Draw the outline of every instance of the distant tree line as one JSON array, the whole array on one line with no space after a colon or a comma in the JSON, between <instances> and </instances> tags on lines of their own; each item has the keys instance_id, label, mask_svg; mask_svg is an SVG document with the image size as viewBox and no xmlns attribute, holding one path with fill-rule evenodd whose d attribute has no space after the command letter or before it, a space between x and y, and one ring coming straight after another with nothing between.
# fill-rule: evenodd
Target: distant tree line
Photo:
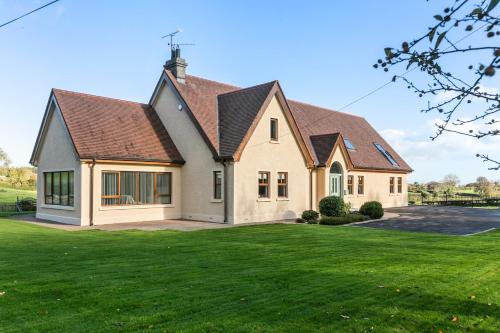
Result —
<instances>
[{"instance_id":1,"label":"distant tree line","mask_svg":"<svg viewBox=\"0 0 500 333\"><path fill-rule=\"evenodd\" d=\"M11 167L11 161L7 153L0 147L0 187L8 187L28 189L35 189L36 185L37 177L36 168L30 167Z\"/></svg>"},{"instance_id":2,"label":"distant tree line","mask_svg":"<svg viewBox=\"0 0 500 333\"><path fill-rule=\"evenodd\" d=\"M408 191L414 193L421 193L424 197L442 194L454 195L454 194L487 196L500 195L500 182L490 180L486 177L482 176L478 177L475 182L465 184L461 185L460 180L455 174L448 174L440 181L433 181L425 183L414 182L408 186Z\"/></svg>"}]
</instances>

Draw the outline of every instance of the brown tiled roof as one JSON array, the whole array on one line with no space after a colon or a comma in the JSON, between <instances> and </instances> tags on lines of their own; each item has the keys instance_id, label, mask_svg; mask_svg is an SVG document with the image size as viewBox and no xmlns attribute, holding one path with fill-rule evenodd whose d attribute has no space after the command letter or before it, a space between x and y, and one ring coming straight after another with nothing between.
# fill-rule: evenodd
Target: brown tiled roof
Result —
<instances>
[{"instance_id":1,"label":"brown tiled roof","mask_svg":"<svg viewBox=\"0 0 500 333\"><path fill-rule=\"evenodd\" d=\"M350 114L335 111L291 100L287 100L293 116L305 141L310 154L315 157L315 164L321 164L316 152L311 140L311 136L339 133L345 138L349 139L355 147L355 151L349 150L348 153L355 168L412 171L410 167L377 132L364 118ZM248 93L234 93L230 101L223 101L222 106L217 107L217 103L221 101L218 96L232 92L239 91L241 88L187 75L185 84L175 84L181 95L188 105L202 129L212 145L212 149L222 155L228 154L234 151L236 144L240 138L244 137L248 128L248 117L250 113L242 106L250 102ZM400 167L395 167L375 148L374 143L380 143L395 159ZM168 76L175 81L172 75L167 71ZM221 142L218 142L218 130L220 134ZM256 109L252 106L247 106L252 110ZM258 105L258 100L254 101ZM243 125L239 122L247 124Z\"/></svg>"},{"instance_id":2,"label":"brown tiled roof","mask_svg":"<svg viewBox=\"0 0 500 333\"><path fill-rule=\"evenodd\" d=\"M405 162L364 118L346 113L338 112L304 103L288 100L288 103L301 131L305 137L310 137L316 135L335 133L341 133L344 139L349 139L354 146L355 150L349 150L348 153L355 168L396 170L411 171L411 167ZM393 156L398 163L399 167L394 166L375 148L374 143L379 143ZM307 143L310 149L315 150L310 140Z\"/></svg>"},{"instance_id":3,"label":"brown tiled roof","mask_svg":"<svg viewBox=\"0 0 500 333\"><path fill-rule=\"evenodd\" d=\"M99 159L151 161L160 162L185 163L183 159L162 123L156 111L150 105L85 94L53 89L53 93L58 104L76 150L81 159L92 158Z\"/></svg>"},{"instance_id":4,"label":"brown tiled roof","mask_svg":"<svg viewBox=\"0 0 500 333\"><path fill-rule=\"evenodd\" d=\"M218 95L241 89L241 88L193 76L186 75L185 84L175 84L183 98L188 105L193 115L207 137L211 145L213 150L217 152L219 148L217 122L217 97ZM176 82L171 73L166 71L172 80Z\"/></svg>"},{"instance_id":5,"label":"brown tiled roof","mask_svg":"<svg viewBox=\"0 0 500 333\"><path fill-rule=\"evenodd\" d=\"M315 154L317 160L319 165L325 165L330 156L333 149L339 137L340 133L335 133L331 134L318 135L310 136L310 142Z\"/></svg>"},{"instance_id":6,"label":"brown tiled roof","mask_svg":"<svg viewBox=\"0 0 500 333\"><path fill-rule=\"evenodd\" d=\"M277 81L275 81L219 95L217 98L218 103L220 140L219 145L219 155L222 157L232 157L240 146L246 134L249 130L261 108L273 87Z\"/></svg>"}]
</instances>

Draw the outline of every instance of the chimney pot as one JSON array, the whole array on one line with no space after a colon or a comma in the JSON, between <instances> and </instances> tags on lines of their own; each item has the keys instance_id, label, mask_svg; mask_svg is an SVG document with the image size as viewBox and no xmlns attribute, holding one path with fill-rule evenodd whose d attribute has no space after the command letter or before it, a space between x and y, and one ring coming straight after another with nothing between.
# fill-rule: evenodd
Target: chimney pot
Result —
<instances>
[{"instance_id":1,"label":"chimney pot","mask_svg":"<svg viewBox=\"0 0 500 333\"><path fill-rule=\"evenodd\" d=\"M178 48L173 48L171 51L171 59L166 62L164 66L165 69L171 71L172 73L176 78L178 82L184 84L185 82L186 70L187 64L185 60L186 59L181 58L180 55L180 48L176 47Z\"/></svg>"}]
</instances>

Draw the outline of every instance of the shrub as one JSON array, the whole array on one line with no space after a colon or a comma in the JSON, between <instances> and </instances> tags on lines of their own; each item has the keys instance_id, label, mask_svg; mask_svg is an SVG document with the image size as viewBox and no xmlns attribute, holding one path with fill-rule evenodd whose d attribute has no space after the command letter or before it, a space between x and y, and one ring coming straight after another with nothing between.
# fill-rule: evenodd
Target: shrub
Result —
<instances>
[{"instance_id":1,"label":"shrub","mask_svg":"<svg viewBox=\"0 0 500 333\"><path fill-rule=\"evenodd\" d=\"M319 213L313 210L305 210L302 214L302 219L309 223L309 221L316 221L319 217Z\"/></svg>"},{"instance_id":2,"label":"shrub","mask_svg":"<svg viewBox=\"0 0 500 333\"><path fill-rule=\"evenodd\" d=\"M333 196L327 196L329 197L325 197L320 201L319 205L319 209L322 216L342 216L344 212L345 206L343 199L341 197Z\"/></svg>"},{"instance_id":3,"label":"shrub","mask_svg":"<svg viewBox=\"0 0 500 333\"><path fill-rule=\"evenodd\" d=\"M347 202L344 202L344 206L343 215L347 215L351 213L351 209L352 207L351 203Z\"/></svg>"},{"instance_id":4,"label":"shrub","mask_svg":"<svg viewBox=\"0 0 500 333\"><path fill-rule=\"evenodd\" d=\"M320 219L319 224L326 225L339 225L351 223L356 222L361 222L369 219L369 217L360 214L356 214L352 213L344 216L331 217L333 216L325 216Z\"/></svg>"},{"instance_id":5,"label":"shrub","mask_svg":"<svg viewBox=\"0 0 500 333\"><path fill-rule=\"evenodd\" d=\"M297 223L305 223L306 221L305 220L301 218L298 218L294 221Z\"/></svg>"},{"instance_id":6,"label":"shrub","mask_svg":"<svg viewBox=\"0 0 500 333\"><path fill-rule=\"evenodd\" d=\"M365 202L361 207L359 211L361 214L366 215L373 219L377 219L381 218L384 214L384 211L380 202L376 201L368 201L370 202Z\"/></svg>"}]
</instances>

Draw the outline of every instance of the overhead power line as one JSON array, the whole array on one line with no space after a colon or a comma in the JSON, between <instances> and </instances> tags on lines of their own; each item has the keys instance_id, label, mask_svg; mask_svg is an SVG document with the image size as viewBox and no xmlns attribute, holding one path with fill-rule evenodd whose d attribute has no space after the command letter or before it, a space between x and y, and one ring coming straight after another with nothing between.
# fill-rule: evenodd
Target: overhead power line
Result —
<instances>
[{"instance_id":1,"label":"overhead power line","mask_svg":"<svg viewBox=\"0 0 500 333\"><path fill-rule=\"evenodd\" d=\"M61 0L56 0L42 6L35 9L9 21L4 23L0 25L0 28L4 28L3 27L29 15L38 11L55 3Z\"/></svg>"},{"instance_id":2,"label":"overhead power line","mask_svg":"<svg viewBox=\"0 0 500 333\"><path fill-rule=\"evenodd\" d=\"M341 111L346 108L360 101L381 90L387 86L391 83L393 83L392 79L387 82L365 94L359 97L347 104L334 111ZM459 43L486 26L488 24L484 24L463 37L454 42L455 45ZM332 114L328 114L328 115L321 117L310 123L305 126L309 128L315 124L322 121L327 118L332 116ZM418 68L419 67L414 67L410 69L399 75L399 77L404 77L404 76ZM268 141L264 142L258 143L252 145L248 147L258 146L267 143ZM279 136L279 138L287 136L293 133L286 133L286 134ZM447 50L453 46L449 45L445 50Z\"/></svg>"}]
</instances>

